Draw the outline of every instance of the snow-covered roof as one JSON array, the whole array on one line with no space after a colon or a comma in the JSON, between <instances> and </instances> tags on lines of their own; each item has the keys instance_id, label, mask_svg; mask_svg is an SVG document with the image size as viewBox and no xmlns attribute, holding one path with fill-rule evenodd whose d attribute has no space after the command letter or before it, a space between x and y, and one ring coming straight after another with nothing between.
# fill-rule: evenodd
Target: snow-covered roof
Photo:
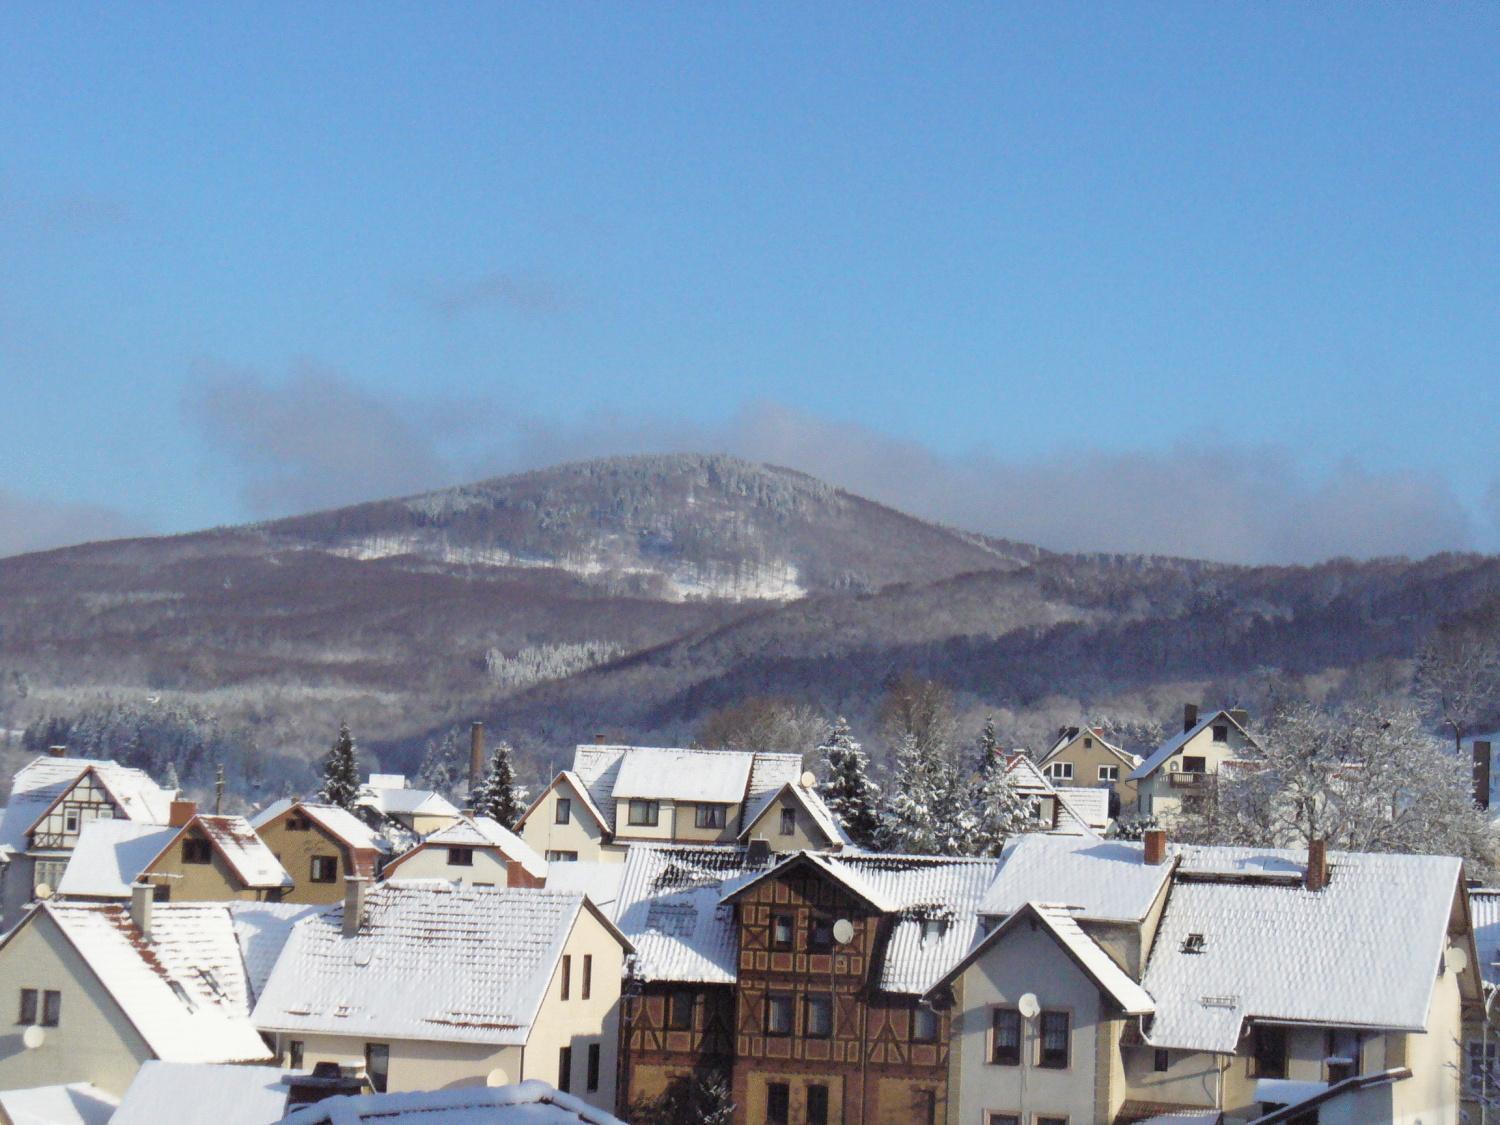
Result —
<instances>
[{"instance_id":1,"label":"snow-covered roof","mask_svg":"<svg viewBox=\"0 0 1500 1125\"><path fill-rule=\"evenodd\" d=\"M1030 758L1023 753L1015 752L1005 761L1005 769L1013 786L1023 793L1052 795L1056 789Z\"/></svg>"},{"instance_id":2,"label":"snow-covered roof","mask_svg":"<svg viewBox=\"0 0 1500 1125\"><path fill-rule=\"evenodd\" d=\"M90 1083L83 1082L70 1084L0 1091L0 1113L10 1125L108 1125L119 1102L114 1096Z\"/></svg>"},{"instance_id":3,"label":"snow-covered roof","mask_svg":"<svg viewBox=\"0 0 1500 1125\"><path fill-rule=\"evenodd\" d=\"M547 861L520 837L489 817L463 818L430 834L414 848L396 859L384 870L388 878L399 869L404 860L418 850L429 847L455 847L492 848L500 852L507 861L518 863L531 875L539 879L545 878L548 867Z\"/></svg>"},{"instance_id":4,"label":"snow-covered roof","mask_svg":"<svg viewBox=\"0 0 1500 1125\"><path fill-rule=\"evenodd\" d=\"M1470 891L1471 912L1480 971L1486 983L1492 985L1500 984L1500 888L1478 888Z\"/></svg>"},{"instance_id":5,"label":"snow-covered roof","mask_svg":"<svg viewBox=\"0 0 1500 1125\"><path fill-rule=\"evenodd\" d=\"M28 845L27 834L41 817L91 768L116 802L122 818L141 823L166 824L175 791L162 789L143 771L107 760L83 759L43 755L32 760L18 770L13 779L10 800L0 821L0 843L24 852Z\"/></svg>"},{"instance_id":6,"label":"snow-covered roof","mask_svg":"<svg viewBox=\"0 0 1500 1125\"><path fill-rule=\"evenodd\" d=\"M258 831L295 806L307 817L350 848L365 851L388 851L390 846L365 823L348 811L333 805L281 798L250 818L250 824Z\"/></svg>"},{"instance_id":7,"label":"snow-covered roof","mask_svg":"<svg viewBox=\"0 0 1500 1125\"><path fill-rule=\"evenodd\" d=\"M56 892L63 897L110 898L130 898L130 884L178 835L178 828L111 819L90 821L84 824Z\"/></svg>"},{"instance_id":8,"label":"snow-covered roof","mask_svg":"<svg viewBox=\"0 0 1500 1125\"><path fill-rule=\"evenodd\" d=\"M213 1125L271 1125L283 1119L289 1088L284 1079L290 1072L275 1067L214 1064L190 1064L149 1060L144 1063L129 1086L110 1125L160 1125L165 1122L213 1121Z\"/></svg>"},{"instance_id":9,"label":"snow-covered roof","mask_svg":"<svg viewBox=\"0 0 1500 1125\"><path fill-rule=\"evenodd\" d=\"M1253 739L1237 719L1228 710L1220 709L1207 715L1190 728L1179 732L1167 739L1131 772L1128 780L1140 780L1153 773L1192 739L1208 728L1222 721L1232 726L1253 743Z\"/></svg>"},{"instance_id":10,"label":"snow-covered roof","mask_svg":"<svg viewBox=\"0 0 1500 1125\"><path fill-rule=\"evenodd\" d=\"M369 773L367 783L368 787L378 789L398 789L407 788L409 784L407 776L403 774Z\"/></svg>"},{"instance_id":11,"label":"snow-covered roof","mask_svg":"<svg viewBox=\"0 0 1500 1125\"><path fill-rule=\"evenodd\" d=\"M196 815L182 831L183 835L195 828L202 832L240 880L249 888L289 888L295 884L292 878L243 816Z\"/></svg>"},{"instance_id":12,"label":"snow-covered roof","mask_svg":"<svg viewBox=\"0 0 1500 1125\"><path fill-rule=\"evenodd\" d=\"M408 788L404 784L397 787L378 787L373 784L374 777L381 775L372 775L372 784L361 786L355 804L370 808L384 815L460 817L460 810L444 797L434 791Z\"/></svg>"},{"instance_id":13,"label":"snow-covered roof","mask_svg":"<svg viewBox=\"0 0 1500 1125\"><path fill-rule=\"evenodd\" d=\"M1057 797L1066 804L1069 811L1091 830L1100 831L1107 829L1112 820L1109 815L1110 791L1106 789L1060 786L1055 790Z\"/></svg>"},{"instance_id":14,"label":"snow-covered roof","mask_svg":"<svg viewBox=\"0 0 1500 1125\"><path fill-rule=\"evenodd\" d=\"M262 1029L496 1045L524 1045L566 940L581 911L590 908L582 894L542 889L462 888L442 880L395 881L373 885L368 892L363 926L355 936L343 937L341 905L298 922L255 1007L255 1021Z\"/></svg>"},{"instance_id":15,"label":"snow-covered roof","mask_svg":"<svg viewBox=\"0 0 1500 1125\"><path fill-rule=\"evenodd\" d=\"M1130 1015L1150 1014L1154 1007L1152 999L1138 983L1120 968L1110 956L1079 925L1070 908L1051 904L1026 903L978 941L961 961L948 970L932 987L948 982L981 957L1020 919L1029 918L1042 925L1098 987L1110 996L1122 1011Z\"/></svg>"},{"instance_id":16,"label":"snow-covered roof","mask_svg":"<svg viewBox=\"0 0 1500 1125\"><path fill-rule=\"evenodd\" d=\"M1092 738L1104 749L1110 752L1128 766L1133 768L1141 762L1139 757L1108 741L1100 727L1086 728L1069 727L1062 730L1052 745L1040 758L1040 764L1045 765L1069 746L1082 737Z\"/></svg>"},{"instance_id":17,"label":"snow-covered roof","mask_svg":"<svg viewBox=\"0 0 1500 1125\"><path fill-rule=\"evenodd\" d=\"M21 925L54 922L158 1057L179 1062L259 1062L271 1057L250 1019L247 981L227 910L223 905L203 903L153 903L151 938L147 941L133 923L128 908L112 904L46 902L34 910Z\"/></svg>"},{"instance_id":18,"label":"snow-covered roof","mask_svg":"<svg viewBox=\"0 0 1500 1125\"><path fill-rule=\"evenodd\" d=\"M739 839L744 839L756 823L782 794L786 793L796 800L833 845L844 847L854 846L852 840L815 789L805 787L799 782L787 782L763 794L750 805L742 819L744 826Z\"/></svg>"},{"instance_id":19,"label":"snow-covered roof","mask_svg":"<svg viewBox=\"0 0 1500 1125\"><path fill-rule=\"evenodd\" d=\"M1141 983L1156 1001L1156 1014L1146 1037L1158 1047L1233 1052L1247 1018L1420 1031L1425 1027L1431 993L1446 946L1449 921L1462 866L1457 858L1392 854L1330 853L1328 885L1312 892L1287 877L1305 865L1305 852L1184 846L1174 849L1181 860Z\"/></svg>"},{"instance_id":20,"label":"snow-covered roof","mask_svg":"<svg viewBox=\"0 0 1500 1125\"><path fill-rule=\"evenodd\" d=\"M643 980L728 984L737 980L738 942L732 907L720 899L744 877L769 869L771 858L752 863L747 848L723 846L645 845L632 845L625 860L615 915L616 923L636 947L635 972ZM552 864L548 882L567 870L579 864Z\"/></svg>"},{"instance_id":21,"label":"snow-covered roof","mask_svg":"<svg viewBox=\"0 0 1500 1125\"><path fill-rule=\"evenodd\" d=\"M747 805L760 803L767 794L779 790L783 784L798 784L804 771L801 755L793 753L754 752L745 800Z\"/></svg>"},{"instance_id":22,"label":"snow-covered roof","mask_svg":"<svg viewBox=\"0 0 1500 1125\"><path fill-rule=\"evenodd\" d=\"M1003 849L1001 870L985 894L979 910L988 916L1009 915L1027 902L1050 902L1071 907L1083 918L1100 921L1138 922L1147 914L1169 877L1171 864L1147 865L1142 844L1085 836L1033 833L1012 838Z\"/></svg>"},{"instance_id":23,"label":"snow-covered roof","mask_svg":"<svg viewBox=\"0 0 1500 1125\"><path fill-rule=\"evenodd\" d=\"M585 744L576 747L572 773L595 807L595 811L612 832L615 826L615 802L632 798L751 805L788 782L796 782L802 771L800 754Z\"/></svg>"},{"instance_id":24,"label":"snow-covered roof","mask_svg":"<svg viewBox=\"0 0 1500 1125\"><path fill-rule=\"evenodd\" d=\"M295 924L311 914L330 909L329 905L240 901L232 901L225 904L230 914L235 937L239 945L253 1001L261 992Z\"/></svg>"},{"instance_id":25,"label":"snow-covered roof","mask_svg":"<svg viewBox=\"0 0 1500 1125\"><path fill-rule=\"evenodd\" d=\"M470 1086L429 1092L392 1093L334 1097L296 1110L284 1119L284 1125L360 1125L364 1122L396 1122L400 1125L626 1125L620 1119L569 1094L559 1092L546 1083L535 1079L515 1085L499 1087Z\"/></svg>"},{"instance_id":26,"label":"snow-covered roof","mask_svg":"<svg viewBox=\"0 0 1500 1125\"><path fill-rule=\"evenodd\" d=\"M559 861L547 864L546 885L548 889L581 892L612 921L617 921L618 903L627 863L612 861Z\"/></svg>"}]
</instances>

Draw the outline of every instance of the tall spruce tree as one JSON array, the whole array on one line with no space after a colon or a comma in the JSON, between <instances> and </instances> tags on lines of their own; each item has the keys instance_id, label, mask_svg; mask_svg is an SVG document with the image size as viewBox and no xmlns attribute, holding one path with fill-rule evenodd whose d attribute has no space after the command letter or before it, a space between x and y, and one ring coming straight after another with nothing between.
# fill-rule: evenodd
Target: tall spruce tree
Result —
<instances>
[{"instance_id":1,"label":"tall spruce tree","mask_svg":"<svg viewBox=\"0 0 1500 1125\"><path fill-rule=\"evenodd\" d=\"M345 809L352 809L359 790L358 768L354 741L346 723L341 723L338 739L324 761L324 782L319 794L321 800Z\"/></svg>"},{"instance_id":2,"label":"tall spruce tree","mask_svg":"<svg viewBox=\"0 0 1500 1125\"><path fill-rule=\"evenodd\" d=\"M503 739L495 747L485 772L470 799L475 815L491 817L508 830L513 830L526 808L527 791L516 782L511 761L512 748Z\"/></svg>"},{"instance_id":3,"label":"tall spruce tree","mask_svg":"<svg viewBox=\"0 0 1500 1125\"><path fill-rule=\"evenodd\" d=\"M965 777L954 767L941 745L921 742L914 732L907 732L896 748L890 784L891 797L883 819L882 841L889 850L928 855L967 854L974 825Z\"/></svg>"},{"instance_id":4,"label":"tall spruce tree","mask_svg":"<svg viewBox=\"0 0 1500 1125\"><path fill-rule=\"evenodd\" d=\"M1012 836L1036 828L1029 801L1014 784L999 746L992 718L988 719L976 740L977 766L971 790L973 828L968 837L967 854L998 857L1006 841Z\"/></svg>"},{"instance_id":5,"label":"tall spruce tree","mask_svg":"<svg viewBox=\"0 0 1500 1125\"><path fill-rule=\"evenodd\" d=\"M818 748L824 771L824 784L820 791L821 797L855 843L863 847L873 847L877 845L881 829L881 820L878 808L879 788L869 775L869 760L858 741L853 738L847 720L839 716Z\"/></svg>"}]
</instances>

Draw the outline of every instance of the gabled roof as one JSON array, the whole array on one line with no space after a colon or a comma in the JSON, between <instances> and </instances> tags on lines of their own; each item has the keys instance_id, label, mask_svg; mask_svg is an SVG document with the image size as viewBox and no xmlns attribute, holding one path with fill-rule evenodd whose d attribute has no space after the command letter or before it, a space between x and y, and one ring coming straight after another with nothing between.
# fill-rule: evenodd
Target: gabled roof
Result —
<instances>
[{"instance_id":1,"label":"gabled roof","mask_svg":"<svg viewBox=\"0 0 1500 1125\"><path fill-rule=\"evenodd\" d=\"M165 1122L211 1122L215 1125L268 1125L283 1119L289 1087L284 1080L289 1072L273 1066L174 1063L150 1059L144 1063L129 1086L110 1125L161 1125Z\"/></svg>"},{"instance_id":2,"label":"gabled roof","mask_svg":"<svg viewBox=\"0 0 1500 1125\"><path fill-rule=\"evenodd\" d=\"M130 885L178 835L179 828L112 819L94 821L84 824L56 892L63 897L92 898L130 898Z\"/></svg>"},{"instance_id":3,"label":"gabled roof","mask_svg":"<svg viewBox=\"0 0 1500 1125\"><path fill-rule=\"evenodd\" d=\"M198 814L181 829L179 836L186 835L195 828L203 834L246 887L258 889L287 888L295 885L292 878L244 817L236 816Z\"/></svg>"},{"instance_id":4,"label":"gabled roof","mask_svg":"<svg viewBox=\"0 0 1500 1125\"><path fill-rule=\"evenodd\" d=\"M1112 820L1109 815L1110 791L1102 788L1093 788L1060 786L1054 791L1059 800L1065 803L1068 811L1091 830L1097 832L1107 829Z\"/></svg>"},{"instance_id":5,"label":"gabled roof","mask_svg":"<svg viewBox=\"0 0 1500 1125\"><path fill-rule=\"evenodd\" d=\"M990 949L1020 920L1029 918L1038 922L1091 979L1127 1015L1148 1014L1154 1010L1153 999L1079 926L1068 907L1028 902L1007 917L979 941L960 962L947 971L933 987L949 983Z\"/></svg>"},{"instance_id":6,"label":"gabled roof","mask_svg":"<svg viewBox=\"0 0 1500 1125\"><path fill-rule=\"evenodd\" d=\"M1004 846L999 873L984 895L979 908L982 914L994 916L1009 915L1029 901L1051 902L1072 907L1078 916L1095 921L1140 922L1166 886L1172 864L1149 865L1144 862L1144 845L1095 837L1032 833L1013 838Z\"/></svg>"},{"instance_id":7,"label":"gabled roof","mask_svg":"<svg viewBox=\"0 0 1500 1125\"><path fill-rule=\"evenodd\" d=\"M365 823L348 811L334 805L282 798L268 806L250 819L250 824L258 831L295 806L300 812L348 847L361 851L387 852L389 846Z\"/></svg>"},{"instance_id":8,"label":"gabled roof","mask_svg":"<svg viewBox=\"0 0 1500 1125\"><path fill-rule=\"evenodd\" d=\"M87 1082L0 1091L0 1113L10 1125L106 1125L111 1122L119 1102L113 1095Z\"/></svg>"},{"instance_id":9,"label":"gabled roof","mask_svg":"<svg viewBox=\"0 0 1500 1125\"><path fill-rule=\"evenodd\" d=\"M779 788L767 791L750 806L742 819L744 827L738 837L742 841L746 839L754 826L783 794L787 794L798 803L823 833L831 845L837 848L852 847L853 842L816 790L804 787L800 782L784 782Z\"/></svg>"},{"instance_id":10,"label":"gabled roof","mask_svg":"<svg viewBox=\"0 0 1500 1125\"><path fill-rule=\"evenodd\" d=\"M388 879L409 856L429 847L466 847L497 850L508 861L520 864L523 869L536 878L545 878L548 868L546 860L520 837L506 829L491 817L464 817L455 823L431 833L414 848L392 861L384 871Z\"/></svg>"},{"instance_id":11,"label":"gabled roof","mask_svg":"<svg viewBox=\"0 0 1500 1125\"><path fill-rule=\"evenodd\" d=\"M1254 745L1254 739L1227 709L1221 709L1211 713L1191 727L1172 736L1165 741L1131 772L1128 780L1140 780L1152 774L1192 739L1221 720L1231 725Z\"/></svg>"},{"instance_id":12,"label":"gabled roof","mask_svg":"<svg viewBox=\"0 0 1500 1125\"><path fill-rule=\"evenodd\" d=\"M365 1122L390 1122L414 1125L525 1125L626 1125L619 1119L570 1094L559 1092L543 1081L533 1079L514 1085L499 1087L469 1086L437 1091L337 1096L296 1110L285 1118L283 1125L360 1125Z\"/></svg>"},{"instance_id":13,"label":"gabled roof","mask_svg":"<svg viewBox=\"0 0 1500 1125\"><path fill-rule=\"evenodd\" d=\"M518 827L523 827L535 810L540 807L547 795L555 791L561 782L566 782L574 793L583 807L606 834L612 832L612 821L597 804L588 786L580 776L571 770L564 770L559 772L545 788L539 793L518 820Z\"/></svg>"},{"instance_id":14,"label":"gabled roof","mask_svg":"<svg viewBox=\"0 0 1500 1125\"><path fill-rule=\"evenodd\" d=\"M225 904L230 914L235 938L239 946L253 1002L260 994L296 923L312 914L333 908L326 904L306 904L247 901L232 901Z\"/></svg>"},{"instance_id":15,"label":"gabled roof","mask_svg":"<svg viewBox=\"0 0 1500 1125\"><path fill-rule=\"evenodd\" d=\"M152 935L148 942L132 922L128 909L117 905L47 902L34 909L6 939L7 943L26 926L50 922L64 935L158 1058L183 1062L259 1062L272 1057L250 1021L247 982L227 911L222 905L199 903L153 903Z\"/></svg>"},{"instance_id":16,"label":"gabled roof","mask_svg":"<svg viewBox=\"0 0 1500 1125\"><path fill-rule=\"evenodd\" d=\"M1305 851L1181 847L1176 877L1141 982L1156 1001L1156 1014L1146 1037L1156 1046L1230 1053L1239 1041L1244 1021L1258 1019L1419 1031L1425 1029L1430 998L1448 940L1449 922L1460 883L1461 861L1448 857L1334 852L1329 855L1330 880L1324 889L1310 892L1286 876L1305 865Z\"/></svg>"},{"instance_id":17,"label":"gabled roof","mask_svg":"<svg viewBox=\"0 0 1500 1125\"><path fill-rule=\"evenodd\" d=\"M1109 742L1100 728L1083 728L1071 727L1064 730L1040 759L1040 764L1044 766L1079 738L1090 737L1103 748L1121 760L1123 764L1132 769L1140 763L1140 758Z\"/></svg>"},{"instance_id":18,"label":"gabled roof","mask_svg":"<svg viewBox=\"0 0 1500 1125\"><path fill-rule=\"evenodd\" d=\"M33 759L16 772L12 784L11 797L0 820L0 843L24 852L28 844L27 835L36 824L90 769L119 806L122 818L137 822L162 824L167 821L174 791L162 789L145 772L107 760L83 759L44 755Z\"/></svg>"},{"instance_id":19,"label":"gabled roof","mask_svg":"<svg viewBox=\"0 0 1500 1125\"><path fill-rule=\"evenodd\" d=\"M436 816L457 818L461 815L459 809L441 795L434 791L408 788L404 785L397 787L376 786L374 779L383 775L372 775L371 783L361 786L355 804L373 809L383 815Z\"/></svg>"},{"instance_id":20,"label":"gabled roof","mask_svg":"<svg viewBox=\"0 0 1500 1125\"><path fill-rule=\"evenodd\" d=\"M364 922L355 936L342 936L342 904L298 921L255 1007L255 1022L261 1029L494 1045L525 1045L568 936L583 910L592 913L627 951L630 944L582 894L539 889L464 889L442 880L396 881L372 885L368 893Z\"/></svg>"}]
</instances>

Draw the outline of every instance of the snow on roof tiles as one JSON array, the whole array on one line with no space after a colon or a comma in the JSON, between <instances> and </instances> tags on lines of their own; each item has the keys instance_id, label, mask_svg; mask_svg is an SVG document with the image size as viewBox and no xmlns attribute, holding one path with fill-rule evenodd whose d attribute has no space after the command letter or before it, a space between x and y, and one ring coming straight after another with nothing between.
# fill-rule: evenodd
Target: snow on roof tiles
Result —
<instances>
[{"instance_id":1,"label":"snow on roof tiles","mask_svg":"<svg viewBox=\"0 0 1500 1125\"><path fill-rule=\"evenodd\" d=\"M395 1122L399 1125L626 1125L620 1119L569 1094L557 1091L545 1082L533 1079L516 1085L500 1087L463 1087L438 1091L337 1096L294 1111L284 1119L283 1125L360 1125L364 1122Z\"/></svg>"},{"instance_id":2,"label":"snow on roof tiles","mask_svg":"<svg viewBox=\"0 0 1500 1125\"><path fill-rule=\"evenodd\" d=\"M753 757L747 788L747 804L761 798L764 794L778 790L785 784L798 784L803 772L802 755L790 753L756 752Z\"/></svg>"},{"instance_id":3,"label":"snow on roof tiles","mask_svg":"<svg viewBox=\"0 0 1500 1125\"><path fill-rule=\"evenodd\" d=\"M699 801L741 805L742 826L745 807L760 802L766 794L800 778L803 769L800 754L585 744L576 747L572 773L609 829L614 830L615 801L633 798L681 801Z\"/></svg>"},{"instance_id":4,"label":"snow on roof tiles","mask_svg":"<svg viewBox=\"0 0 1500 1125\"><path fill-rule=\"evenodd\" d=\"M617 923L616 915L626 863L611 861L559 861L547 864L546 885L548 889L582 893L609 918Z\"/></svg>"},{"instance_id":5,"label":"snow on roof tiles","mask_svg":"<svg viewBox=\"0 0 1500 1125\"><path fill-rule=\"evenodd\" d=\"M139 875L168 845L178 835L179 829L124 820L96 820L84 824L56 892L63 897L106 898L129 898L131 885Z\"/></svg>"},{"instance_id":6,"label":"snow on roof tiles","mask_svg":"<svg viewBox=\"0 0 1500 1125\"><path fill-rule=\"evenodd\" d=\"M1487 984L1500 984L1500 888L1483 888L1470 891L1471 910L1480 971Z\"/></svg>"},{"instance_id":7,"label":"snow on roof tiles","mask_svg":"<svg viewBox=\"0 0 1500 1125\"><path fill-rule=\"evenodd\" d=\"M1128 780L1140 780L1155 772L1158 768L1182 748L1186 743L1206 729L1221 720L1234 726L1247 738L1251 737L1228 710L1220 709L1209 714L1190 729L1179 732L1166 740L1131 772Z\"/></svg>"},{"instance_id":8,"label":"snow on roof tiles","mask_svg":"<svg viewBox=\"0 0 1500 1125\"><path fill-rule=\"evenodd\" d=\"M0 1091L0 1115L11 1125L106 1125L111 1122L118 1102L113 1095L87 1082Z\"/></svg>"},{"instance_id":9,"label":"snow on roof tiles","mask_svg":"<svg viewBox=\"0 0 1500 1125\"><path fill-rule=\"evenodd\" d=\"M1446 943L1449 917L1460 879L1461 863L1455 858L1388 854L1329 853L1330 880L1322 891L1309 891L1288 881L1287 874L1305 862L1305 853L1293 851L1180 847L1180 863L1141 983L1156 1001L1156 1014L1147 1038L1157 1046L1226 1052L1235 1050L1245 1018L1415 1030L1424 1029L1432 987Z\"/></svg>"},{"instance_id":10,"label":"snow on roof tiles","mask_svg":"<svg viewBox=\"0 0 1500 1125\"><path fill-rule=\"evenodd\" d=\"M241 901L233 901L225 904L230 913L235 937L239 945L253 1001L263 990L267 979L281 953L294 925L309 915L332 908L327 905Z\"/></svg>"},{"instance_id":11,"label":"snow on roof tiles","mask_svg":"<svg viewBox=\"0 0 1500 1125\"><path fill-rule=\"evenodd\" d=\"M122 818L137 822L161 824L166 822L174 792L160 787L143 771L106 760L82 759L45 755L34 759L17 771L13 780L10 800L0 821L0 844L24 851L28 845L27 834L39 818L91 768L118 803Z\"/></svg>"},{"instance_id":12,"label":"snow on roof tiles","mask_svg":"<svg viewBox=\"0 0 1500 1125\"><path fill-rule=\"evenodd\" d=\"M355 937L342 936L342 905L297 922L255 1008L255 1022L263 1029L500 1045L525 1043L565 941L585 901L581 894L537 889L464 889L442 881L392 881L370 887L363 926Z\"/></svg>"},{"instance_id":13,"label":"snow on roof tiles","mask_svg":"<svg viewBox=\"0 0 1500 1125\"><path fill-rule=\"evenodd\" d=\"M785 791L799 802L807 814L825 835L831 843L844 847L853 847L853 842L816 790L803 787L799 782L787 782L763 794L750 805L742 819L744 827L740 835L741 840L745 838L753 826L777 798Z\"/></svg>"},{"instance_id":14,"label":"snow on roof tiles","mask_svg":"<svg viewBox=\"0 0 1500 1125\"><path fill-rule=\"evenodd\" d=\"M1143 845L1094 837L1031 833L1014 838L1004 847L1000 872L983 897L980 913L994 916L1010 914L1029 901L1050 902L1073 907L1080 916L1091 920L1136 922L1145 917L1170 875L1171 864L1145 865Z\"/></svg>"},{"instance_id":15,"label":"snow on roof tiles","mask_svg":"<svg viewBox=\"0 0 1500 1125\"><path fill-rule=\"evenodd\" d=\"M164 1122L212 1121L215 1125L270 1125L283 1119L289 1089L284 1080L288 1072L276 1067L212 1064L189 1064L149 1060L144 1063L127 1090L110 1125L160 1125Z\"/></svg>"},{"instance_id":16,"label":"snow on roof tiles","mask_svg":"<svg viewBox=\"0 0 1500 1125\"><path fill-rule=\"evenodd\" d=\"M520 837L489 817L466 817L429 835L422 842L436 846L492 847L497 849L508 859L518 863L530 874L538 878L545 878L548 865L544 858Z\"/></svg>"},{"instance_id":17,"label":"snow on roof tiles","mask_svg":"<svg viewBox=\"0 0 1500 1125\"><path fill-rule=\"evenodd\" d=\"M374 786L372 776L372 783L361 787L356 804L374 809L383 815L410 815L460 817L460 810L444 797L434 791L397 787Z\"/></svg>"},{"instance_id":18,"label":"snow on roof tiles","mask_svg":"<svg viewBox=\"0 0 1500 1125\"><path fill-rule=\"evenodd\" d=\"M48 902L29 919L34 922L44 915L59 927L159 1058L183 1062L256 1062L271 1057L250 1019L247 981L228 912L223 905L200 903L154 903L151 940L147 942L133 923L127 908L115 905Z\"/></svg>"},{"instance_id":19,"label":"snow on roof tiles","mask_svg":"<svg viewBox=\"0 0 1500 1125\"><path fill-rule=\"evenodd\" d=\"M1058 787L1057 794L1069 807L1070 811L1092 830L1101 831L1108 827L1111 819L1109 815L1110 791L1102 788L1066 787Z\"/></svg>"},{"instance_id":20,"label":"snow on roof tiles","mask_svg":"<svg viewBox=\"0 0 1500 1125\"><path fill-rule=\"evenodd\" d=\"M220 815L197 815L187 828L197 827L207 837L245 886L258 889L291 887L294 881L244 817Z\"/></svg>"}]
</instances>

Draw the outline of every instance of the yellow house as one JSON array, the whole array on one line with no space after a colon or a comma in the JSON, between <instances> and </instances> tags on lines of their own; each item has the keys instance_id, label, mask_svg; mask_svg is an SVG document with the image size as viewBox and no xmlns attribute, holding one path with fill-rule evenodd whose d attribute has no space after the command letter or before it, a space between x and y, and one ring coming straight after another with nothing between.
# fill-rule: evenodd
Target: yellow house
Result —
<instances>
[{"instance_id":1,"label":"yellow house","mask_svg":"<svg viewBox=\"0 0 1500 1125\"><path fill-rule=\"evenodd\" d=\"M1128 780L1137 786L1137 808L1142 815L1154 817L1165 824L1186 808L1208 797L1215 776L1224 763L1242 757L1255 746L1254 738L1246 731L1248 716L1243 710L1216 710L1201 718L1196 705L1188 704L1184 709L1182 730L1164 742L1130 773Z\"/></svg>"},{"instance_id":2,"label":"yellow house","mask_svg":"<svg viewBox=\"0 0 1500 1125\"><path fill-rule=\"evenodd\" d=\"M396 824L419 839L459 822L463 814L450 801L434 791L410 788L406 776L398 774L371 774L366 784L360 787L355 806L389 822Z\"/></svg>"},{"instance_id":3,"label":"yellow house","mask_svg":"<svg viewBox=\"0 0 1500 1125\"><path fill-rule=\"evenodd\" d=\"M1047 779L1056 787L1102 788L1119 795L1118 808L1134 808L1137 798L1136 783L1130 780L1130 775L1140 764L1139 758L1110 743L1099 728L1064 727L1059 730L1058 737L1038 763Z\"/></svg>"},{"instance_id":4,"label":"yellow house","mask_svg":"<svg viewBox=\"0 0 1500 1125\"><path fill-rule=\"evenodd\" d=\"M203 903L157 904L143 885L126 905L48 902L34 908L0 945L0 1000L19 1016L0 1042L0 1087L26 1087L88 1081L116 1096L124 1093L141 1064L149 1058L180 1062L263 1062L272 1057L249 1018L249 994L241 956L226 907Z\"/></svg>"},{"instance_id":5,"label":"yellow house","mask_svg":"<svg viewBox=\"0 0 1500 1125\"><path fill-rule=\"evenodd\" d=\"M788 853L802 851L839 851L852 845L852 840L812 786L805 777L796 783L789 782L765 796L746 813L745 826L738 839L741 844L754 840L764 841L774 853Z\"/></svg>"},{"instance_id":6,"label":"yellow house","mask_svg":"<svg viewBox=\"0 0 1500 1125\"><path fill-rule=\"evenodd\" d=\"M282 895L282 902L332 904L342 900L344 881L349 876L374 877L387 845L365 824L346 810L330 805L284 799L277 801L251 819L251 825L295 883Z\"/></svg>"},{"instance_id":7,"label":"yellow house","mask_svg":"<svg viewBox=\"0 0 1500 1125\"><path fill-rule=\"evenodd\" d=\"M428 881L367 884L350 879L343 909L318 913L296 924L255 1006L254 1019L288 1065L296 1068L360 1057L376 1091L425 1090L463 1086L502 1085L538 1077L604 1110L615 1105L621 978L630 943L583 894L531 888L475 889Z\"/></svg>"},{"instance_id":8,"label":"yellow house","mask_svg":"<svg viewBox=\"0 0 1500 1125\"><path fill-rule=\"evenodd\" d=\"M381 877L385 879L439 879L478 888L543 886L546 881L548 865L526 842L488 816L464 819L434 833L386 865Z\"/></svg>"}]
</instances>

